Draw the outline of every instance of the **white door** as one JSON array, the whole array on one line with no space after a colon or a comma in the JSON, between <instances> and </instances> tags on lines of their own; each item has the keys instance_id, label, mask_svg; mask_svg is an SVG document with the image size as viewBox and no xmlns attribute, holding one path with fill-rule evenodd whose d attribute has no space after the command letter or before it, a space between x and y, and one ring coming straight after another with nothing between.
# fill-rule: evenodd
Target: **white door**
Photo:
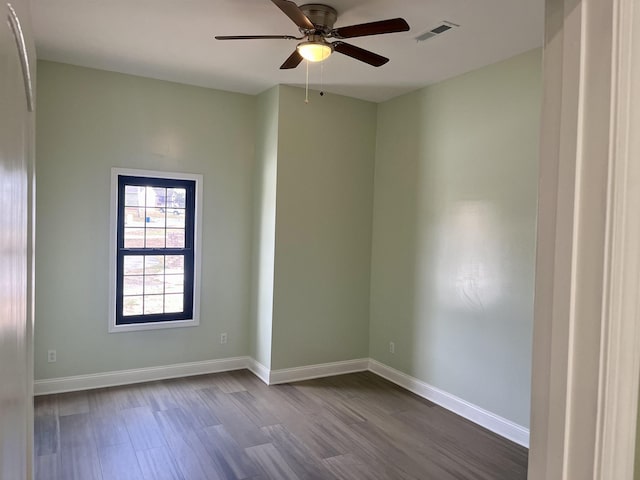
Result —
<instances>
[{"instance_id":1,"label":"white door","mask_svg":"<svg viewBox=\"0 0 640 480\"><path fill-rule=\"evenodd\" d=\"M0 23L0 480L17 480L29 478L31 472L30 443L32 435L30 427L30 417L33 408L30 393L32 378L30 370L30 327L28 323L30 312L30 254L32 250L30 242L30 203L32 167L30 161L32 122L30 117L25 77L28 63L23 61L26 48L21 34L22 26L16 12L25 5L19 0L14 8L3 1L0 7L3 17Z\"/></svg>"}]
</instances>

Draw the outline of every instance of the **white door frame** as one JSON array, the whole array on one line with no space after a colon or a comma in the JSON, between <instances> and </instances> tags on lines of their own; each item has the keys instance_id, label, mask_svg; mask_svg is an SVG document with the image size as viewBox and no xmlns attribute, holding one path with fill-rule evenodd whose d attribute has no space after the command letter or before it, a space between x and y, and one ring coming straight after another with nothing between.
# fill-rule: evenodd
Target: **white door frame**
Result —
<instances>
[{"instance_id":1,"label":"white door frame","mask_svg":"<svg viewBox=\"0 0 640 480\"><path fill-rule=\"evenodd\" d=\"M532 401L529 480L580 479L632 480L633 475L640 358L640 330L638 326L640 287L640 7L634 0L546 0L544 83L539 191L539 205L532 385Z\"/></svg>"}]
</instances>

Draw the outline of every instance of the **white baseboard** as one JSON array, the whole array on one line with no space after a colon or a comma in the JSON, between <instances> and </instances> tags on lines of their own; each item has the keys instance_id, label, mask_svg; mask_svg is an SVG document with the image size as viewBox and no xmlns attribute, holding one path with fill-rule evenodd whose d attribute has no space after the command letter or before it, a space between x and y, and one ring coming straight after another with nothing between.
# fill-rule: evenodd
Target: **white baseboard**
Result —
<instances>
[{"instance_id":1,"label":"white baseboard","mask_svg":"<svg viewBox=\"0 0 640 480\"><path fill-rule=\"evenodd\" d=\"M272 385L363 371L368 370L483 427L491 431L525 447L529 447L529 433L528 429L470 403L462 399L372 359L359 359L275 370L271 370L251 357L235 357L230 358L110 372L40 380L34 381L34 395L40 395L85 390L174 378L244 369L248 369L266 384Z\"/></svg>"},{"instance_id":2,"label":"white baseboard","mask_svg":"<svg viewBox=\"0 0 640 480\"><path fill-rule=\"evenodd\" d=\"M174 378L244 369L248 369L266 384L270 385L363 371L368 369L369 359L352 360L285 369L277 370L270 370L262 364L250 357L235 357L231 358L144 368L39 380L34 381L34 395L41 395L85 390Z\"/></svg>"},{"instance_id":3,"label":"white baseboard","mask_svg":"<svg viewBox=\"0 0 640 480\"><path fill-rule=\"evenodd\" d=\"M493 432L525 447L529 448L529 429L519 425L451 394L370 358L368 370L394 383L463 417Z\"/></svg>"},{"instance_id":4,"label":"white baseboard","mask_svg":"<svg viewBox=\"0 0 640 480\"><path fill-rule=\"evenodd\" d=\"M248 367L251 359L247 357L235 357L229 358L185 363L163 366L134 369L93 374L38 380L34 381L34 395L41 395L108 387L113 386L139 383L151 381L205 374L244 369Z\"/></svg>"},{"instance_id":5,"label":"white baseboard","mask_svg":"<svg viewBox=\"0 0 640 480\"><path fill-rule=\"evenodd\" d=\"M263 364L252 358L249 358L249 360L247 368L255 375L267 385L269 385L270 375L270 370L265 366Z\"/></svg>"},{"instance_id":6,"label":"white baseboard","mask_svg":"<svg viewBox=\"0 0 640 480\"><path fill-rule=\"evenodd\" d=\"M299 381L363 371L369 370L369 359L365 358L321 364L291 368L275 370L270 371L268 384L271 385Z\"/></svg>"}]
</instances>

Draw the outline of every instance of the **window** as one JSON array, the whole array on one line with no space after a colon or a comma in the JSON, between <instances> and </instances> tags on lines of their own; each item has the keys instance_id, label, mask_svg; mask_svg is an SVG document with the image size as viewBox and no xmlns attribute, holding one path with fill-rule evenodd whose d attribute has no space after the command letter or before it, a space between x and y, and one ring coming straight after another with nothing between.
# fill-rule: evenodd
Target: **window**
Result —
<instances>
[{"instance_id":1,"label":"window","mask_svg":"<svg viewBox=\"0 0 640 480\"><path fill-rule=\"evenodd\" d=\"M198 325L199 297L199 205L201 176L169 173L112 169L112 289L110 315L110 331L121 331Z\"/></svg>"}]
</instances>

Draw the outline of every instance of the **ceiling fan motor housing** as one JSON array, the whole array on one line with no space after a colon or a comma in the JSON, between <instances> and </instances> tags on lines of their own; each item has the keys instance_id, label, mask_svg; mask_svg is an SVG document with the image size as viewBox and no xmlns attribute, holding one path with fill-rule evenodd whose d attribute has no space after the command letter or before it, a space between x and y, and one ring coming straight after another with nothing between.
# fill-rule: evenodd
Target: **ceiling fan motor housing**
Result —
<instances>
[{"instance_id":1,"label":"ceiling fan motor housing","mask_svg":"<svg viewBox=\"0 0 640 480\"><path fill-rule=\"evenodd\" d=\"M337 11L332 7L322 4L306 4L299 7L300 9L305 15L314 25L316 27L316 31L321 31L327 34L331 32L337 19ZM301 28L301 32L306 34L311 33Z\"/></svg>"}]
</instances>

